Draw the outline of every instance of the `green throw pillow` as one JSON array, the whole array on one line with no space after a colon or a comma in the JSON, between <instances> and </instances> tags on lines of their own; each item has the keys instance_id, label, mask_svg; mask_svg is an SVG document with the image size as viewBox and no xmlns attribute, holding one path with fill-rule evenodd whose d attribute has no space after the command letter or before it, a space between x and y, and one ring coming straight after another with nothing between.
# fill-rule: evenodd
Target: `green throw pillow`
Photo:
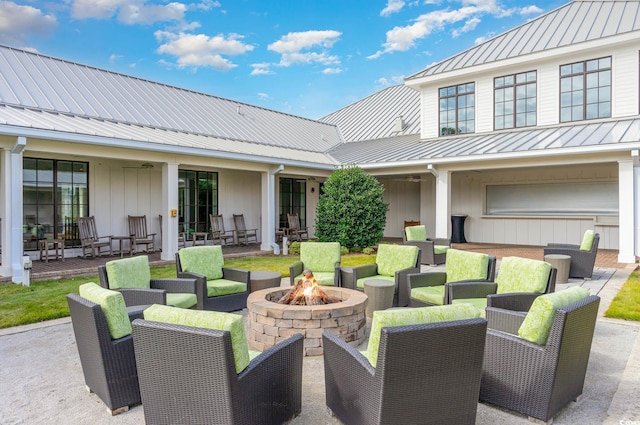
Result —
<instances>
[{"instance_id":1,"label":"green throw pillow","mask_svg":"<svg viewBox=\"0 0 640 425\"><path fill-rule=\"evenodd\" d=\"M89 282L79 286L79 296L101 306L101 308L105 316L110 335L113 340L132 334L132 329L123 296L120 292L107 289L100 286L93 282Z\"/></svg>"},{"instance_id":2,"label":"green throw pillow","mask_svg":"<svg viewBox=\"0 0 640 425\"><path fill-rule=\"evenodd\" d=\"M236 372L239 373L247 367L250 362L248 346L245 336L244 323L243 316L236 314L222 312L198 310L191 310L155 304L144 310L144 319L146 320L173 324L199 328L212 329L230 332L235 363Z\"/></svg>"},{"instance_id":3,"label":"green throw pillow","mask_svg":"<svg viewBox=\"0 0 640 425\"><path fill-rule=\"evenodd\" d=\"M529 293L544 293L546 290L550 272L551 272L551 265L543 261L517 257L503 257L496 281L498 294L507 293L516 293L520 292Z\"/></svg>"},{"instance_id":4,"label":"green throw pillow","mask_svg":"<svg viewBox=\"0 0 640 425\"><path fill-rule=\"evenodd\" d=\"M373 316L369 341L365 355L374 368L376 367L381 333L382 328L412 325L468 319L480 317L480 311L468 303L453 305L438 306L404 309L374 311Z\"/></svg>"},{"instance_id":5,"label":"green throw pillow","mask_svg":"<svg viewBox=\"0 0 640 425\"><path fill-rule=\"evenodd\" d=\"M454 282L466 280L486 280L489 261L489 256L485 254L453 249L447 250L445 263L446 279L447 282Z\"/></svg>"},{"instance_id":6,"label":"green throw pillow","mask_svg":"<svg viewBox=\"0 0 640 425\"><path fill-rule=\"evenodd\" d=\"M539 345L545 345L552 325L556 310L562 308L579 301L589 296L589 291L579 286L575 286L561 291L542 295L536 298L521 325L518 331L519 337Z\"/></svg>"},{"instance_id":7,"label":"green throw pillow","mask_svg":"<svg viewBox=\"0 0 640 425\"><path fill-rule=\"evenodd\" d=\"M211 246L199 246L180 249L178 253L180 259L180 263L183 271L204 275L209 280L213 280L223 278L223 273L222 269L224 265L224 260L221 245L213 245Z\"/></svg>"},{"instance_id":8,"label":"green throw pillow","mask_svg":"<svg viewBox=\"0 0 640 425\"><path fill-rule=\"evenodd\" d=\"M420 225L416 226L410 226L405 228L406 237L407 241L427 241L427 236L426 225Z\"/></svg>"},{"instance_id":9,"label":"green throw pillow","mask_svg":"<svg viewBox=\"0 0 640 425\"><path fill-rule=\"evenodd\" d=\"M305 269L310 269L315 274L318 272L333 272L335 268L335 264L340 262L341 257L340 246L340 242L301 242L300 247L300 260L303 264Z\"/></svg>"},{"instance_id":10,"label":"green throw pillow","mask_svg":"<svg viewBox=\"0 0 640 425\"><path fill-rule=\"evenodd\" d=\"M407 268L416 267L417 258L419 250L418 246L405 245L379 244L376 260L378 272L379 275L390 276L395 276L395 272Z\"/></svg>"},{"instance_id":11,"label":"green throw pillow","mask_svg":"<svg viewBox=\"0 0 640 425\"><path fill-rule=\"evenodd\" d=\"M592 248L595 236L595 232L592 230L587 230L584 235L580 245L579 249L583 251L590 251Z\"/></svg>"},{"instance_id":12,"label":"green throw pillow","mask_svg":"<svg viewBox=\"0 0 640 425\"><path fill-rule=\"evenodd\" d=\"M151 275L147 256L138 256L136 257L110 261L105 264L106 271L108 278L110 289L116 289L133 288L146 289L150 288L150 283Z\"/></svg>"}]
</instances>

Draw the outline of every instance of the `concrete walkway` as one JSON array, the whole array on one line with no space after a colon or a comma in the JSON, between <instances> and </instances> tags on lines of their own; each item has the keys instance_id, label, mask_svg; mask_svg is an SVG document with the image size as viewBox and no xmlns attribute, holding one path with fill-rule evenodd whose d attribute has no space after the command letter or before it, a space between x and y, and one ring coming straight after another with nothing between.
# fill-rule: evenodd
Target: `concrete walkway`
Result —
<instances>
[{"instance_id":1,"label":"concrete walkway","mask_svg":"<svg viewBox=\"0 0 640 425\"><path fill-rule=\"evenodd\" d=\"M137 406L112 418L98 397L86 391L70 320L66 318L43 323L0 330L0 420L1 424L139 424L144 422L143 407ZM640 425L640 352L639 323L604 318L603 313L630 273L631 269L598 269L591 281L571 280L568 284L558 285L557 290L573 285L582 285L602 298L583 395L577 402L572 403L553 419L555 424L575 424ZM341 424L338 420L328 415L325 404L323 360L321 356L304 358L304 366L302 415L292 420L290 424ZM529 424L527 418L519 414L479 402L477 424Z\"/></svg>"}]
</instances>

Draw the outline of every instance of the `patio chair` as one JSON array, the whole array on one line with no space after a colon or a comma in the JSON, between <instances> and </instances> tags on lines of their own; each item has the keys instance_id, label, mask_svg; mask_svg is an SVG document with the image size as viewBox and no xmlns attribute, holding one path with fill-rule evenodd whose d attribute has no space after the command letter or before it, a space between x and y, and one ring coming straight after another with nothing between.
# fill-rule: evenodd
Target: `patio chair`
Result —
<instances>
[{"instance_id":1,"label":"patio chair","mask_svg":"<svg viewBox=\"0 0 640 425\"><path fill-rule=\"evenodd\" d=\"M155 249L155 237L156 233L149 233L147 226L146 215L140 216L136 216L128 215L129 232L131 239L132 251L136 252L139 245L145 245L145 252L149 253L153 253Z\"/></svg>"},{"instance_id":2,"label":"patio chair","mask_svg":"<svg viewBox=\"0 0 640 425\"><path fill-rule=\"evenodd\" d=\"M422 255L422 260L421 264L431 265L433 266L445 263L447 250L451 247L450 239L430 239L428 237L425 225L418 225L414 226L405 227L403 233L403 243L406 245L414 245L420 248Z\"/></svg>"},{"instance_id":3,"label":"patio chair","mask_svg":"<svg viewBox=\"0 0 640 425\"><path fill-rule=\"evenodd\" d=\"M246 308L247 297L251 291L250 282L250 271L241 269L224 267L224 259L221 246L217 245L182 248L175 255L177 278L192 278L197 280L198 298L203 300L203 309L227 312L239 310Z\"/></svg>"},{"instance_id":4,"label":"patio chair","mask_svg":"<svg viewBox=\"0 0 640 425\"><path fill-rule=\"evenodd\" d=\"M243 239L246 246L253 240L254 243L257 243L257 229L247 229L245 225L244 214L234 214L233 217L235 229L239 245Z\"/></svg>"},{"instance_id":5,"label":"patio chair","mask_svg":"<svg viewBox=\"0 0 640 425\"><path fill-rule=\"evenodd\" d=\"M185 308L203 308L204 303L197 288L198 283L196 278L180 278L176 279L170 278L151 278L147 255L110 261L104 265L98 266L98 272L100 283L102 287L122 292L127 307L137 306L141 309L151 304L165 304Z\"/></svg>"},{"instance_id":6,"label":"patio chair","mask_svg":"<svg viewBox=\"0 0 640 425\"><path fill-rule=\"evenodd\" d=\"M298 280L303 278L302 272L306 269L312 270L314 276L320 285L331 286L340 286L340 271L341 249L339 242L301 242L300 247L300 259L290 266L290 282L293 287Z\"/></svg>"},{"instance_id":7,"label":"patio chair","mask_svg":"<svg viewBox=\"0 0 640 425\"><path fill-rule=\"evenodd\" d=\"M112 415L127 411L131 405L141 404L131 325L126 311L122 294L102 288L96 284L91 282L79 286L79 294L67 294L67 301L85 383L89 391L95 393L105 404Z\"/></svg>"},{"instance_id":8,"label":"patio chair","mask_svg":"<svg viewBox=\"0 0 640 425\"><path fill-rule=\"evenodd\" d=\"M495 282L479 281L455 282L446 285L447 296L450 303L472 303L484 313L488 304L487 297L493 293L492 299L496 302L501 298L503 305L519 305L524 304L529 305L536 298L542 294L554 292L555 288L557 269L546 262L526 258L514 257L503 257L497 275Z\"/></svg>"},{"instance_id":9,"label":"patio chair","mask_svg":"<svg viewBox=\"0 0 640 425\"><path fill-rule=\"evenodd\" d=\"M353 289L364 290L364 281L368 279L381 279L395 282L394 297L393 306L407 306L409 301L404 291L400 292L399 287L406 286L407 276L413 273L418 273L420 269L421 251L417 246L385 244L379 244L375 263L354 267L341 267L341 283L343 287Z\"/></svg>"},{"instance_id":10,"label":"patio chair","mask_svg":"<svg viewBox=\"0 0 640 425\"><path fill-rule=\"evenodd\" d=\"M145 421L150 424L239 424L243 425L262 424L283 424L301 413L303 350L303 336L297 333L261 353L249 352L245 336L243 316L230 313L180 310L165 306L156 305L146 310L144 319L136 319L133 323L134 342Z\"/></svg>"},{"instance_id":11,"label":"patio chair","mask_svg":"<svg viewBox=\"0 0 640 425\"><path fill-rule=\"evenodd\" d=\"M82 251L82 255L84 258L101 256L103 250L110 255L113 255L112 246L112 235L104 236L99 236L96 225L94 216L88 217L78 217L77 221Z\"/></svg>"},{"instance_id":12,"label":"patio chair","mask_svg":"<svg viewBox=\"0 0 640 425\"><path fill-rule=\"evenodd\" d=\"M492 255L454 249L449 249L446 254L445 271L431 271L413 274L409 274L405 286L400 289L403 293L402 299L409 299L408 305L412 307L419 307L435 305L443 305L451 303L447 297L446 285L456 282L473 281L480 281L491 282L495 279L496 257Z\"/></svg>"},{"instance_id":13,"label":"patio chair","mask_svg":"<svg viewBox=\"0 0 640 425\"><path fill-rule=\"evenodd\" d=\"M595 263L600 235L592 230L587 230L584 235L580 245L551 243L544 248L544 255L551 254L558 254L569 255L571 258L569 277L574 278L584 278L591 279Z\"/></svg>"},{"instance_id":14,"label":"patio chair","mask_svg":"<svg viewBox=\"0 0 640 425\"><path fill-rule=\"evenodd\" d=\"M374 311L371 334L366 351L359 351L333 333L325 331L323 337L326 403L331 412L345 424L474 424L476 418L487 323L473 306L465 305Z\"/></svg>"},{"instance_id":15,"label":"patio chair","mask_svg":"<svg viewBox=\"0 0 640 425\"><path fill-rule=\"evenodd\" d=\"M300 241L308 239L308 227L301 228L299 216L298 214L291 214L287 214L288 223L288 227L287 231L291 240L294 241Z\"/></svg>"},{"instance_id":16,"label":"patio chair","mask_svg":"<svg viewBox=\"0 0 640 425\"><path fill-rule=\"evenodd\" d=\"M233 245L235 237L233 231L226 231L224 227L224 221L222 215L216 215L210 214L211 234L212 240L214 244L217 242L221 245Z\"/></svg>"},{"instance_id":17,"label":"patio chair","mask_svg":"<svg viewBox=\"0 0 640 425\"><path fill-rule=\"evenodd\" d=\"M600 298L596 296L589 296L588 291L581 287L572 287L566 290L540 296L534 302L529 312L524 312L488 307L486 312L488 327L480 395L480 400L522 413L545 423L550 423L556 414L582 394L587 366L589 359Z\"/></svg>"}]
</instances>

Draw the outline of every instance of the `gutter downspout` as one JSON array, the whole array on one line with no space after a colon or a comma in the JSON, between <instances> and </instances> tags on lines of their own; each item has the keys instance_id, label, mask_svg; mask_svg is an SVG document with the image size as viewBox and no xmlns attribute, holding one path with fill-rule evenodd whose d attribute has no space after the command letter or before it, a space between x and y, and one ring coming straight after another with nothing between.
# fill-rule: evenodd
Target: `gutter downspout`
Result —
<instances>
[{"instance_id":1,"label":"gutter downspout","mask_svg":"<svg viewBox=\"0 0 640 425\"><path fill-rule=\"evenodd\" d=\"M275 188L275 176L284 170L284 165L280 164L275 170L269 172L268 181L268 217L270 240L270 245L273 249L275 255L280 255L280 249L279 245L275 241L275 224L276 210L275 212L276 205L275 201L276 197Z\"/></svg>"}]
</instances>

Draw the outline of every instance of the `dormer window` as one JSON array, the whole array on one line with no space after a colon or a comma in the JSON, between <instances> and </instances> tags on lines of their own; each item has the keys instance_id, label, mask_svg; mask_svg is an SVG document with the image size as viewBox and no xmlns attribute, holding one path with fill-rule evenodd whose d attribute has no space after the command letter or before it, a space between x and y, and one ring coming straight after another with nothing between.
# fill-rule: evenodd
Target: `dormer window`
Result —
<instances>
[{"instance_id":1,"label":"dormer window","mask_svg":"<svg viewBox=\"0 0 640 425\"><path fill-rule=\"evenodd\" d=\"M536 117L537 109L537 75L536 71L530 71L521 73L503 76L494 79L494 129L497 130L522 127L535 126L537 121Z\"/></svg>"},{"instance_id":2,"label":"dormer window","mask_svg":"<svg viewBox=\"0 0 640 425\"><path fill-rule=\"evenodd\" d=\"M468 83L439 89L439 113L440 135L462 134L475 132L475 83Z\"/></svg>"},{"instance_id":3,"label":"dormer window","mask_svg":"<svg viewBox=\"0 0 640 425\"><path fill-rule=\"evenodd\" d=\"M597 59L568 64L560 66L560 122L566 122L611 117L611 56Z\"/></svg>"}]
</instances>

